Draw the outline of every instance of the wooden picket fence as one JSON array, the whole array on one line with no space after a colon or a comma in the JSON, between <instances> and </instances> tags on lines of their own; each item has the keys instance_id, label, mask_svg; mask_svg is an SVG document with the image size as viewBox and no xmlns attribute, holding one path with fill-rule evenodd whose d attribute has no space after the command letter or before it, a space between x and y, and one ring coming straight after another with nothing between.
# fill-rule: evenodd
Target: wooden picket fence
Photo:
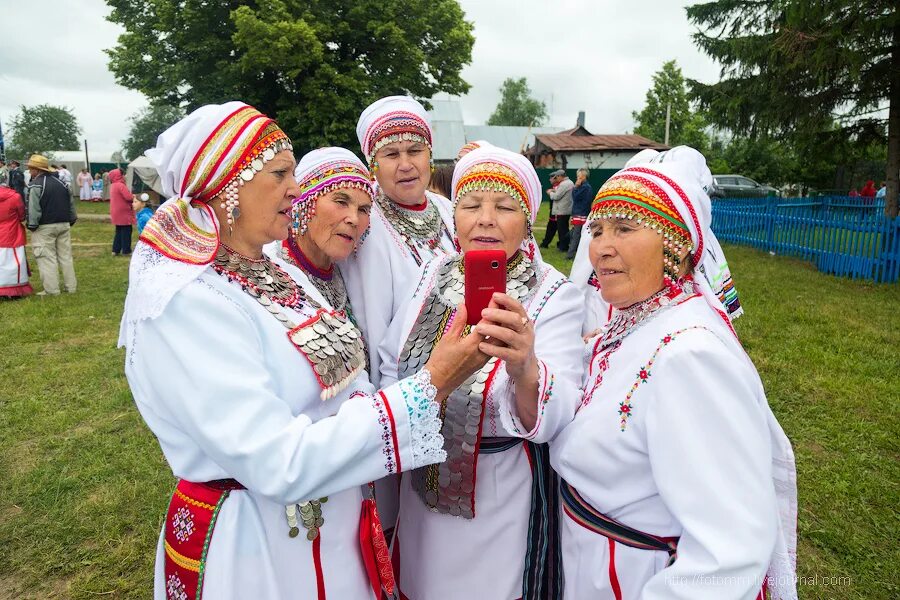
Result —
<instances>
[{"instance_id":1,"label":"wooden picket fence","mask_svg":"<svg viewBox=\"0 0 900 600\"><path fill-rule=\"evenodd\" d=\"M867 279L880 283L896 283L900 277L900 218L884 217L884 200L857 197L824 196L799 198L729 198L712 201L712 228L720 241L747 245L776 254L793 256L814 262L819 270L826 273L858 279Z\"/></svg>"}]
</instances>

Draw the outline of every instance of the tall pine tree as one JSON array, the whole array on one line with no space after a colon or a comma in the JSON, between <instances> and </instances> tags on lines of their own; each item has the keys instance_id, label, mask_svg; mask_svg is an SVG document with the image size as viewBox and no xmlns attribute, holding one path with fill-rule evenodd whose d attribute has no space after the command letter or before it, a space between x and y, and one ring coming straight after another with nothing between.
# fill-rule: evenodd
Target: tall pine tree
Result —
<instances>
[{"instance_id":1,"label":"tall pine tree","mask_svg":"<svg viewBox=\"0 0 900 600\"><path fill-rule=\"evenodd\" d=\"M722 65L720 82L710 85L690 80L691 90L713 123L741 134L798 137L821 144L851 139L862 147L887 137L887 216L897 217L900 167L900 17L896 0L820 0L717 0L687 7L688 19L700 28L693 38L699 47Z\"/></svg>"}]
</instances>

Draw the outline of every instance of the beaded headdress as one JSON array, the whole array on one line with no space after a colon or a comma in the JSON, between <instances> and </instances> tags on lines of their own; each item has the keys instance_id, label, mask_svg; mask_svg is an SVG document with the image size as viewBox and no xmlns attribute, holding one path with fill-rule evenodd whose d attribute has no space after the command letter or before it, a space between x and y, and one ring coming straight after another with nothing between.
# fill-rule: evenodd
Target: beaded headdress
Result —
<instances>
[{"instance_id":1,"label":"beaded headdress","mask_svg":"<svg viewBox=\"0 0 900 600\"><path fill-rule=\"evenodd\" d=\"M432 133L427 114L423 106L412 98L404 96L392 96L378 100L364 110L357 125L357 133L361 148L371 169L373 167L375 155L379 149L389 144L401 141L412 141L421 143L432 149Z\"/></svg>"},{"instance_id":2,"label":"beaded headdress","mask_svg":"<svg viewBox=\"0 0 900 600\"><path fill-rule=\"evenodd\" d=\"M524 156L480 141L479 146L464 155L456 164L452 185L452 199L454 208L462 196L473 191L495 191L505 193L519 203L526 217L526 236L523 242L523 249L533 258L537 252L533 239L532 229L541 197L540 182L533 166Z\"/></svg>"},{"instance_id":3,"label":"beaded headdress","mask_svg":"<svg viewBox=\"0 0 900 600\"><path fill-rule=\"evenodd\" d=\"M622 218L632 220L659 233L663 237L664 272L671 282L677 280L681 254L686 247L690 253L692 246L690 231L667 193L653 181L635 172L630 172L626 170L610 178L600 189L595 197L588 220L590 222L599 219Z\"/></svg>"},{"instance_id":4,"label":"beaded headdress","mask_svg":"<svg viewBox=\"0 0 900 600\"><path fill-rule=\"evenodd\" d=\"M295 201L292 212L293 226L294 230L302 235L307 231L309 222L315 215L316 203L319 198L335 190L344 188L359 189L365 192L374 201L375 192L368 169L348 150L341 148L322 148L309 153L302 158L294 173L297 182L301 189L301 193Z\"/></svg>"},{"instance_id":5,"label":"beaded headdress","mask_svg":"<svg viewBox=\"0 0 900 600\"><path fill-rule=\"evenodd\" d=\"M454 208L461 197L473 191L490 191L506 193L519 203L530 225L531 219L531 212L527 200L527 194L524 184L514 171L506 165L491 161L487 161L474 164L460 175L453 190L453 202Z\"/></svg>"}]
</instances>

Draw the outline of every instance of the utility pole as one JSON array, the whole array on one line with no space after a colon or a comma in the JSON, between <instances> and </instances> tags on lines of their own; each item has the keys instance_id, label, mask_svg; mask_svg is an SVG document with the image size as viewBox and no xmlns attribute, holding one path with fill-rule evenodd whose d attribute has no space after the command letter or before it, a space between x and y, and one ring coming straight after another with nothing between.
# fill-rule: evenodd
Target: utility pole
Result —
<instances>
[{"instance_id":1,"label":"utility pole","mask_svg":"<svg viewBox=\"0 0 900 600\"><path fill-rule=\"evenodd\" d=\"M670 123L671 109L671 104L670 101L667 105L666 115L665 134L665 138L664 143L667 147L669 144Z\"/></svg>"},{"instance_id":2,"label":"utility pole","mask_svg":"<svg viewBox=\"0 0 900 600\"><path fill-rule=\"evenodd\" d=\"M86 138L82 141L84 142L85 164L91 174L93 171L90 164L88 150L88 144Z\"/></svg>"}]
</instances>

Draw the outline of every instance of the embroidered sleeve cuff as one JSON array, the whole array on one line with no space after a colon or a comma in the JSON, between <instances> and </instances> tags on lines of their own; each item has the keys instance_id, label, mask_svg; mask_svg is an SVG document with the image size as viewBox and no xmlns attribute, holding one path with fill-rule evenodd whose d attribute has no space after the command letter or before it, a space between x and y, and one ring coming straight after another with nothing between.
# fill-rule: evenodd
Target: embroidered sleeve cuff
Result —
<instances>
[{"instance_id":1,"label":"embroidered sleeve cuff","mask_svg":"<svg viewBox=\"0 0 900 600\"><path fill-rule=\"evenodd\" d=\"M514 390L510 388L510 393L504 394L500 402L500 416L503 427L514 436L529 440L533 440L541 434L542 430L543 418L547 404L551 398L553 389L554 377L544 362L538 359L538 387L539 393L537 401L537 415L534 427L530 431L523 425L517 413ZM508 378L507 386L514 386L512 380Z\"/></svg>"},{"instance_id":2,"label":"embroidered sleeve cuff","mask_svg":"<svg viewBox=\"0 0 900 600\"><path fill-rule=\"evenodd\" d=\"M447 456L443 448L444 440L440 432L442 424L438 416L439 407L435 400L437 390L431 383L430 374L425 368L417 373L396 383L381 391L373 398L379 415L379 423L384 423L385 430L382 437L388 473L400 472L445 461Z\"/></svg>"}]
</instances>

